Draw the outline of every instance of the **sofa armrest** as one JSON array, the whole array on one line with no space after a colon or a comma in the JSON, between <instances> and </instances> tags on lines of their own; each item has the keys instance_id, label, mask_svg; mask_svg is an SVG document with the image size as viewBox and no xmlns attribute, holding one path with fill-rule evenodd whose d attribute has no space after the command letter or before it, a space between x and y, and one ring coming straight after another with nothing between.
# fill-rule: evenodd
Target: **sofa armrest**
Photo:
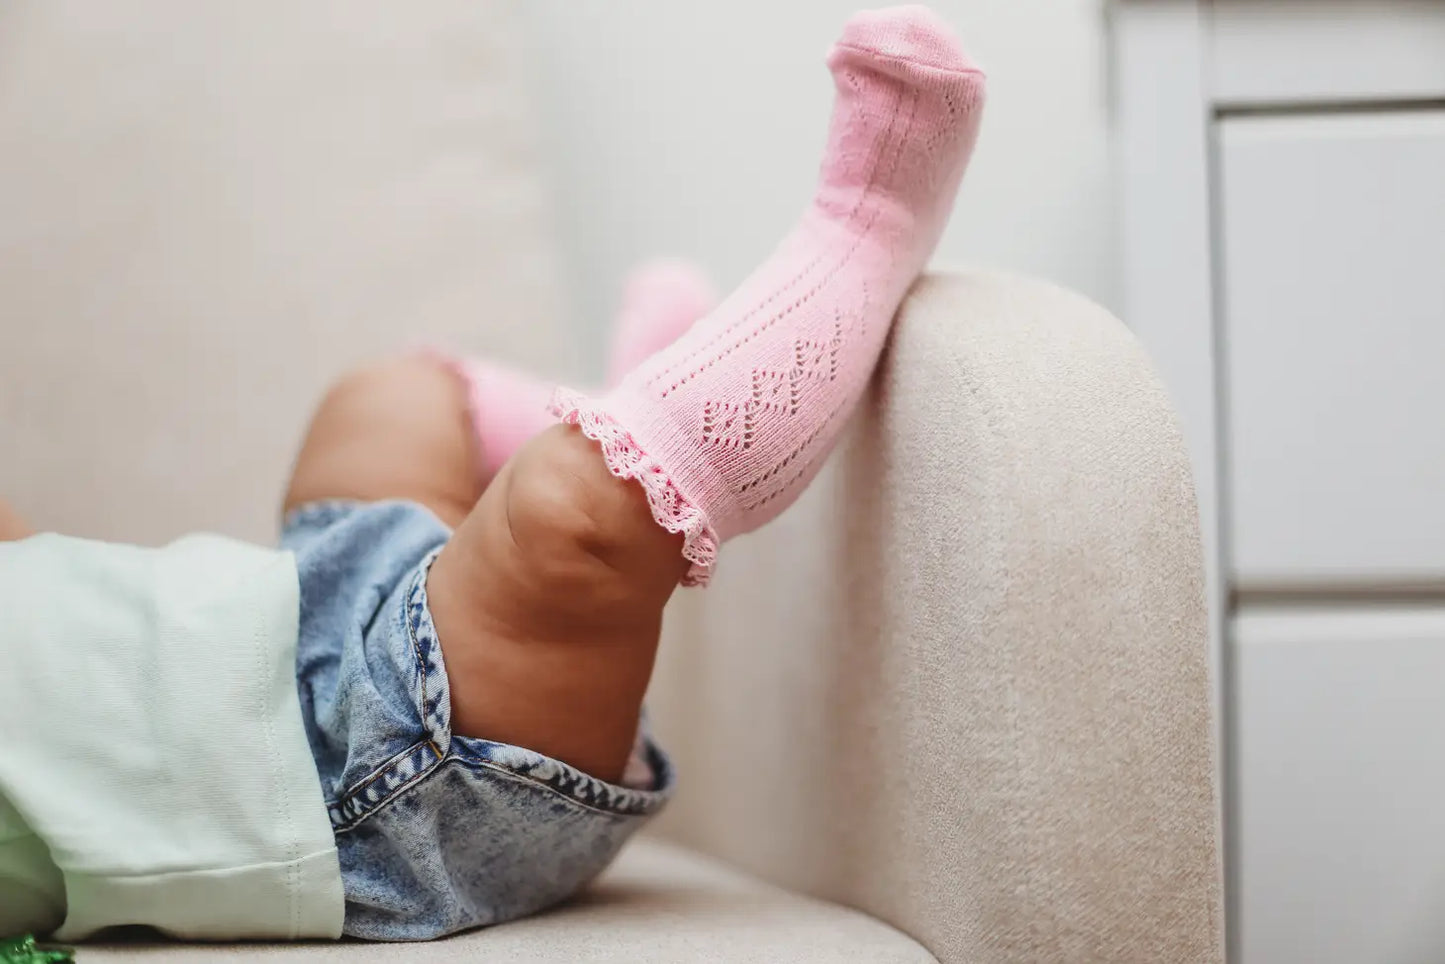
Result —
<instances>
[{"instance_id":1,"label":"sofa armrest","mask_svg":"<svg viewBox=\"0 0 1445 964\"><path fill-rule=\"evenodd\" d=\"M677 756L683 787L660 830L781 884L868 911L918 939L943 961L1065 960L1214 961L1223 959L1217 783L1199 533L1188 459L1169 404L1140 347L1120 323L1090 302L1046 284L988 272L926 277L903 306L888 353L842 448L806 498L771 526L725 549L712 590L682 594L670 614L652 702L657 731Z\"/></svg>"}]
</instances>

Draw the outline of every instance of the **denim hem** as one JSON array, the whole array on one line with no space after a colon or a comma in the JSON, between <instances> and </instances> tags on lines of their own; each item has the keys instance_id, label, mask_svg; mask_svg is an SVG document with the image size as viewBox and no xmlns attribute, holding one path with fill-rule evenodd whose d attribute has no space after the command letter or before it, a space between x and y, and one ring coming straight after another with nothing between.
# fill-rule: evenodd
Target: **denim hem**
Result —
<instances>
[{"instance_id":1,"label":"denim hem","mask_svg":"<svg viewBox=\"0 0 1445 964\"><path fill-rule=\"evenodd\" d=\"M656 790L631 789L596 778L570 765L532 750L508 744L457 736L447 760L474 768L494 769L542 787L574 803L592 810L622 816L644 816L658 811L671 797L674 782L670 765L663 754L649 742L647 750L656 778Z\"/></svg>"}]
</instances>

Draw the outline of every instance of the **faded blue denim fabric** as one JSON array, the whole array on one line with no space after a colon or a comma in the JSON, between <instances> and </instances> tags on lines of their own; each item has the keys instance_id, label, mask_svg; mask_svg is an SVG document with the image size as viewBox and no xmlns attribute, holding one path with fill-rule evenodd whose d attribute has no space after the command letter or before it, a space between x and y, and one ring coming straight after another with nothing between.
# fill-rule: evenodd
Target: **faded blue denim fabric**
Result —
<instances>
[{"instance_id":1,"label":"faded blue denim fabric","mask_svg":"<svg viewBox=\"0 0 1445 964\"><path fill-rule=\"evenodd\" d=\"M648 739L642 744L654 788L632 789L598 780L564 763L527 749L451 734L448 679L426 599L426 572L451 531L425 508L409 502L359 503L325 502L299 508L286 519L281 546L294 552L300 577L301 603L297 680L302 711L336 837L346 898L344 933L371 940L423 940L530 914L566 898L604 869L627 839L671 794L674 779L666 756Z\"/></svg>"}]
</instances>

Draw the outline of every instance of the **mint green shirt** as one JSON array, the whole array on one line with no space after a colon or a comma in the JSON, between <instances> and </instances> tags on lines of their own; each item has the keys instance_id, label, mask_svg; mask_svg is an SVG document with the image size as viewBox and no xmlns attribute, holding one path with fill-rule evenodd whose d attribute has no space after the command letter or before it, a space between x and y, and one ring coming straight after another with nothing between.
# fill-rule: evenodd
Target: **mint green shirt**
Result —
<instances>
[{"instance_id":1,"label":"mint green shirt","mask_svg":"<svg viewBox=\"0 0 1445 964\"><path fill-rule=\"evenodd\" d=\"M212 536L190 536L157 550L46 535L0 544L0 822L0 937L29 931L75 941L111 925L146 924L179 937L203 939L339 937L344 907L339 864L322 792L304 731L294 672L300 586L291 555Z\"/></svg>"}]
</instances>

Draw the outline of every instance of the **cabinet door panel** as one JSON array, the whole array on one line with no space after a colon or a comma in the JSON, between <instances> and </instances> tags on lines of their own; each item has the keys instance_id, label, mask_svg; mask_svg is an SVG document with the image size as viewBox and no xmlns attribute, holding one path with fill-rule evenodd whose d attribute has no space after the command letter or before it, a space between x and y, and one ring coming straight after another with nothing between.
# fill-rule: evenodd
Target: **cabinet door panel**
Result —
<instances>
[{"instance_id":1,"label":"cabinet door panel","mask_svg":"<svg viewBox=\"0 0 1445 964\"><path fill-rule=\"evenodd\" d=\"M1227 465L1226 488L1232 561L1237 584L1445 580L1445 111L1410 111L1384 114L1228 118L1219 124L1222 337Z\"/></svg>"},{"instance_id":2,"label":"cabinet door panel","mask_svg":"<svg viewBox=\"0 0 1445 964\"><path fill-rule=\"evenodd\" d=\"M1240 613L1233 625L1235 651L1233 797L1230 831L1235 842L1239 948L1243 964L1344 964L1445 960L1445 608Z\"/></svg>"}]
</instances>

